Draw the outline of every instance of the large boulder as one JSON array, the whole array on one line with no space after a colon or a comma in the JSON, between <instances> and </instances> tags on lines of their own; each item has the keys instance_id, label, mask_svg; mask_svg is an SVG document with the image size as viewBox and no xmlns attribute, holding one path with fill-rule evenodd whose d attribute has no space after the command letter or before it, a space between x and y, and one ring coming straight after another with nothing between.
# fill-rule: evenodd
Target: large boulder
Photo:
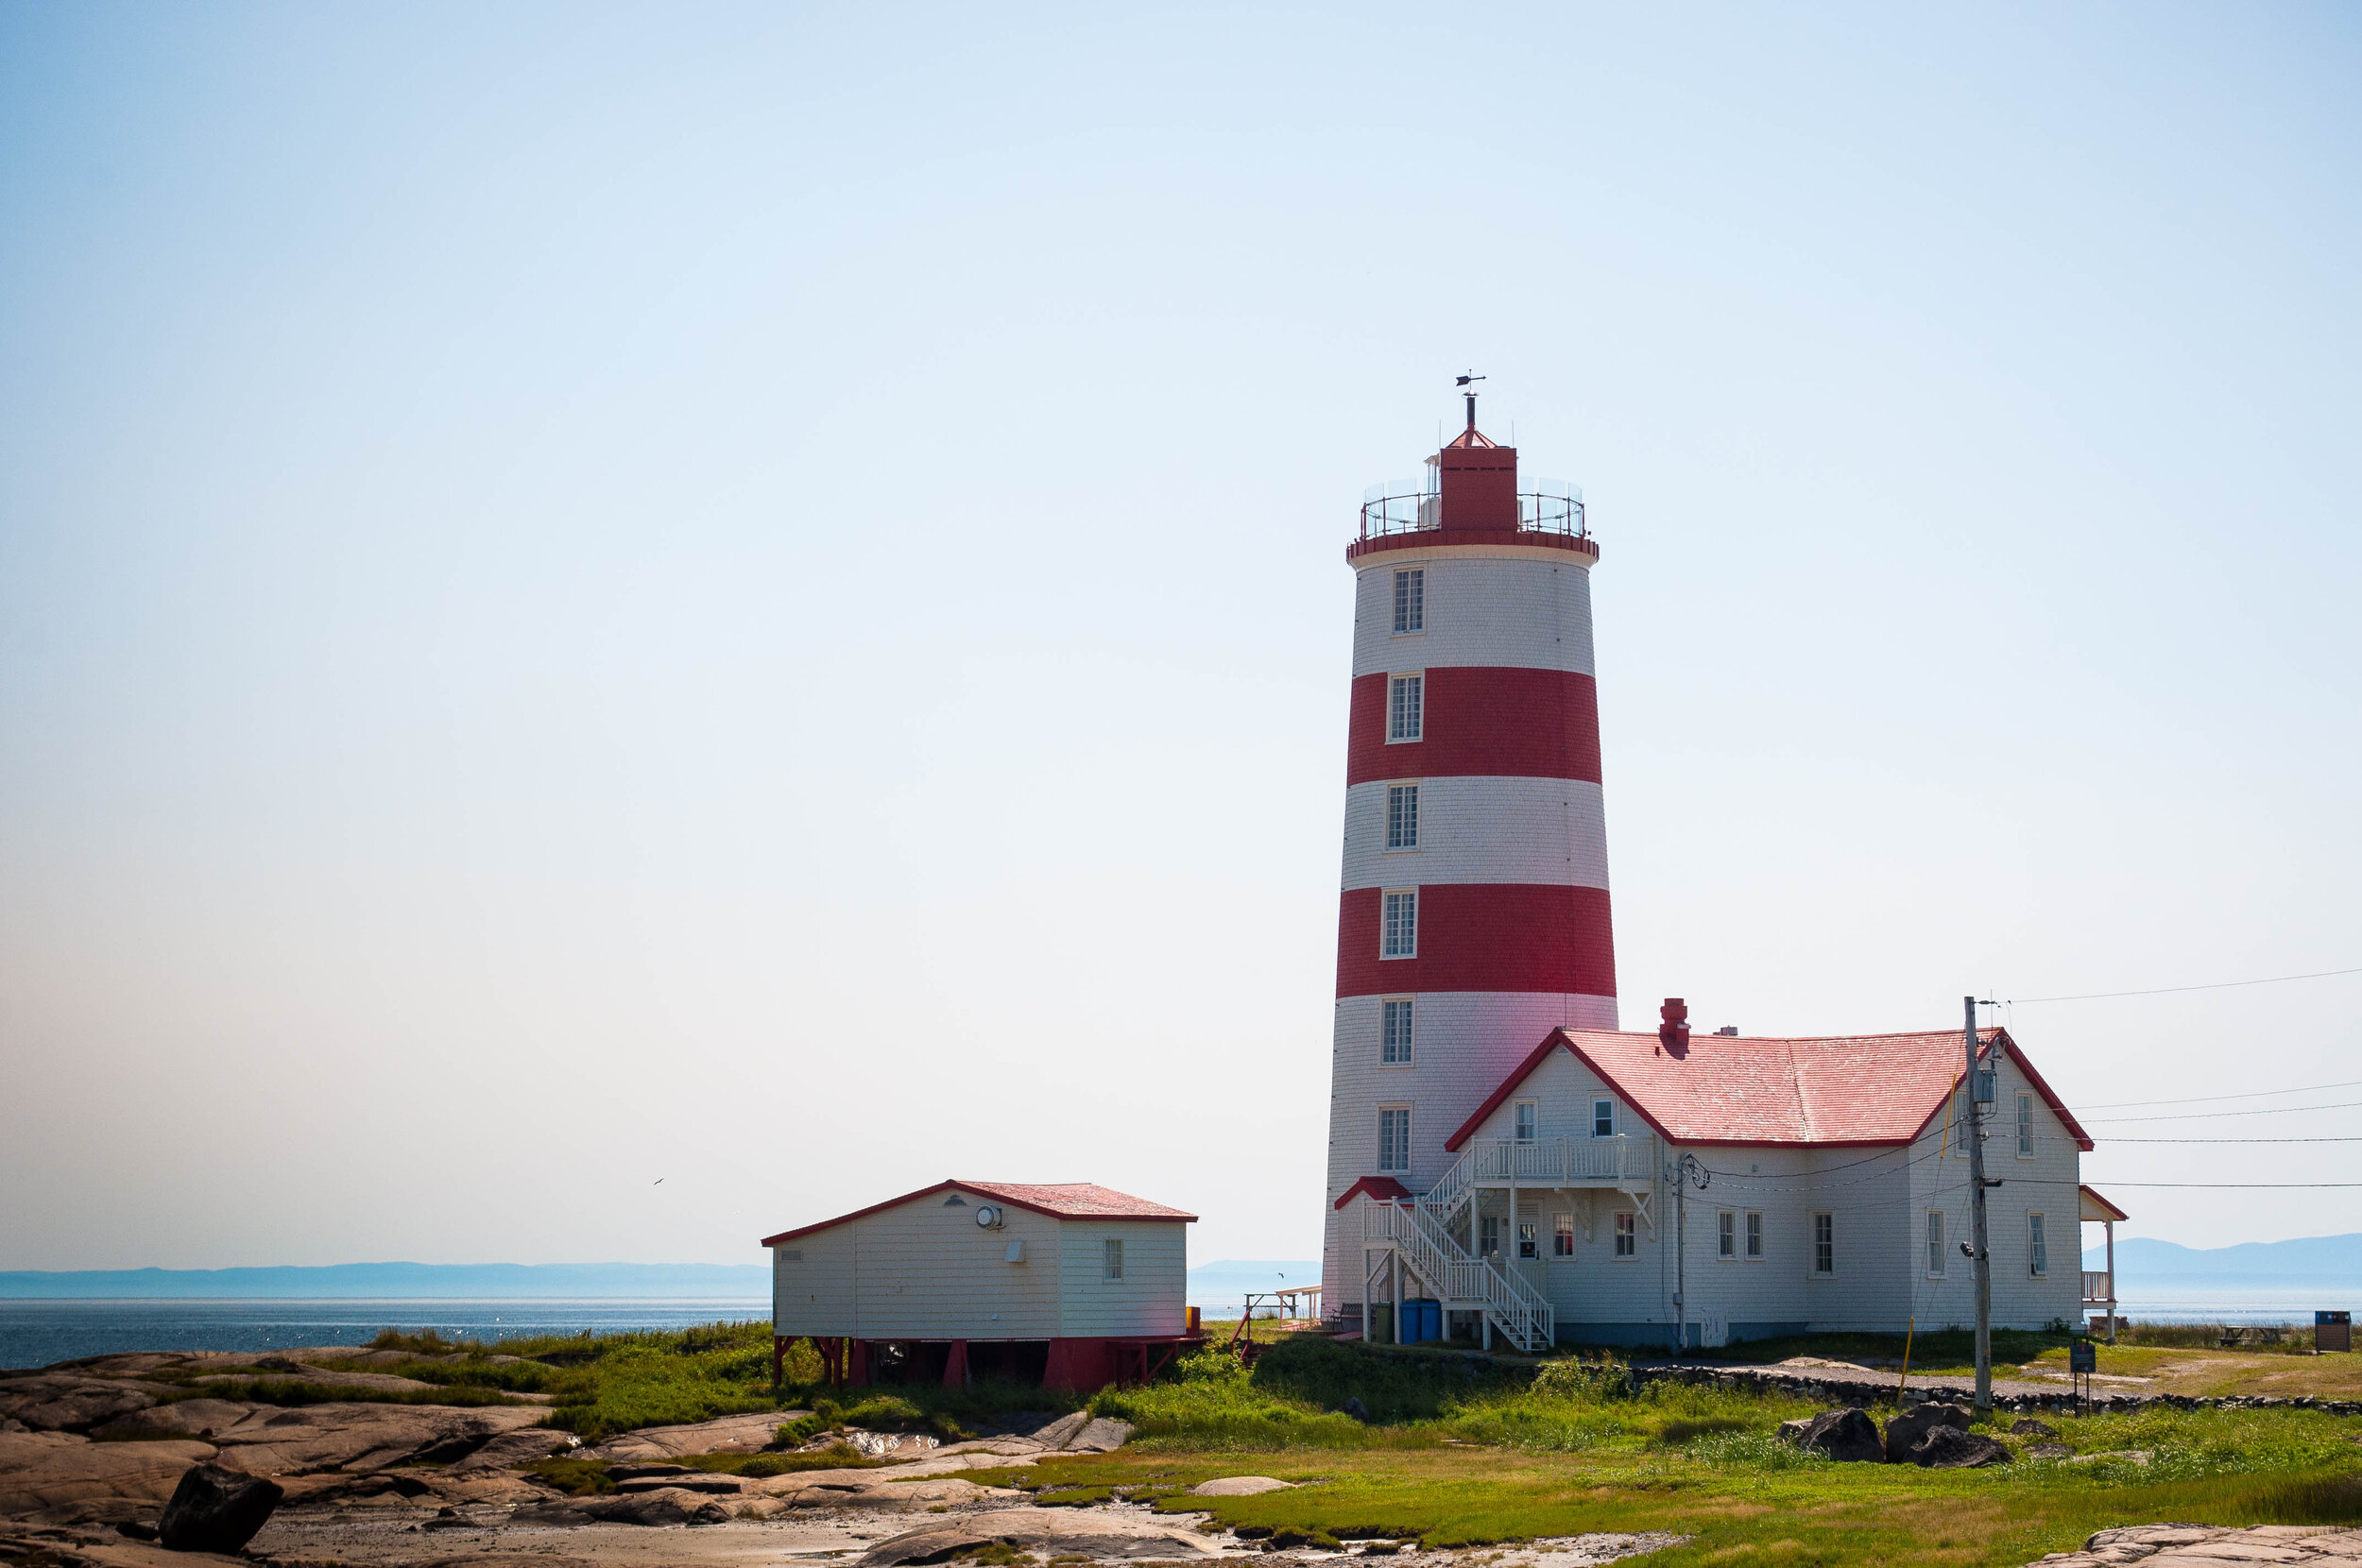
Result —
<instances>
[{"instance_id":1,"label":"large boulder","mask_svg":"<svg viewBox=\"0 0 2362 1568\"><path fill-rule=\"evenodd\" d=\"M159 1530L160 1542L171 1550L231 1555L239 1552L266 1523L284 1493L270 1480L206 1463L191 1467L181 1478L163 1511Z\"/></svg>"},{"instance_id":2,"label":"large boulder","mask_svg":"<svg viewBox=\"0 0 2362 1568\"><path fill-rule=\"evenodd\" d=\"M587 1521L650 1526L689 1525L727 1523L731 1517L728 1508L711 1498L678 1487L657 1491L577 1499L570 1507Z\"/></svg>"},{"instance_id":3,"label":"large boulder","mask_svg":"<svg viewBox=\"0 0 2362 1568\"><path fill-rule=\"evenodd\" d=\"M1947 1425L1935 1427L1909 1452L1909 1462L1927 1468L1981 1468L2011 1463L2011 1450L1994 1438Z\"/></svg>"},{"instance_id":4,"label":"large boulder","mask_svg":"<svg viewBox=\"0 0 2362 1568\"><path fill-rule=\"evenodd\" d=\"M1956 1405L1925 1401L1896 1414L1888 1421L1884 1438L1884 1457L1890 1462L1913 1462L1914 1450L1936 1429L1954 1429L1965 1432L1971 1423L1970 1410Z\"/></svg>"},{"instance_id":5,"label":"large boulder","mask_svg":"<svg viewBox=\"0 0 2362 1568\"><path fill-rule=\"evenodd\" d=\"M1875 1423L1858 1406L1824 1411L1802 1423L1801 1428L1791 1433L1784 1427L1782 1437L1809 1452L1821 1453L1834 1460L1853 1462L1882 1462L1886 1455Z\"/></svg>"},{"instance_id":6,"label":"large boulder","mask_svg":"<svg viewBox=\"0 0 2362 1568\"><path fill-rule=\"evenodd\" d=\"M1215 1497L1258 1495L1272 1491L1291 1489L1295 1484L1266 1476L1241 1475L1216 1478L1200 1483L1190 1489L1191 1495Z\"/></svg>"},{"instance_id":7,"label":"large boulder","mask_svg":"<svg viewBox=\"0 0 2362 1568\"><path fill-rule=\"evenodd\" d=\"M2010 1429L2012 1435L2054 1440L2059 1437L2057 1430L2046 1423L2033 1417L2022 1417L2013 1422Z\"/></svg>"}]
</instances>

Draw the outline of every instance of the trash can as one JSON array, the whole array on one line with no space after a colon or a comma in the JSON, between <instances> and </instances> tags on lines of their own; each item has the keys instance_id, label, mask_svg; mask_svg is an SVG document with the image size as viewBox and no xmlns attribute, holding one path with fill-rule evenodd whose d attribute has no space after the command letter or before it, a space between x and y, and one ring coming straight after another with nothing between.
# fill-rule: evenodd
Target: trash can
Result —
<instances>
[{"instance_id":1,"label":"trash can","mask_svg":"<svg viewBox=\"0 0 2362 1568\"><path fill-rule=\"evenodd\" d=\"M1395 1341L1395 1309L1393 1304L1377 1303L1369 1304L1371 1343L1387 1343Z\"/></svg>"}]
</instances>

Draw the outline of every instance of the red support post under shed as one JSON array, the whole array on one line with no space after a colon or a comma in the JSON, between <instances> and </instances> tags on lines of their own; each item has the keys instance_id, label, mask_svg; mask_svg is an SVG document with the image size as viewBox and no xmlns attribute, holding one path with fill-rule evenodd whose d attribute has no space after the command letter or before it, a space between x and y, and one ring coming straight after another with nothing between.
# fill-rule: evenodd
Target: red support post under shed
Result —
<instances>
[{"instance_id":1,"label":"red support post under shed","mask_svg":"<svg viewBox=\"0 0 2362 1568\"><path fill-rule=\"evenodd\" d=\"M946 1388L959 1389L967 1387L969 1375L967 1341L963 1339L950 1341L942 1381Z\"/></svg>"}]
</instances>

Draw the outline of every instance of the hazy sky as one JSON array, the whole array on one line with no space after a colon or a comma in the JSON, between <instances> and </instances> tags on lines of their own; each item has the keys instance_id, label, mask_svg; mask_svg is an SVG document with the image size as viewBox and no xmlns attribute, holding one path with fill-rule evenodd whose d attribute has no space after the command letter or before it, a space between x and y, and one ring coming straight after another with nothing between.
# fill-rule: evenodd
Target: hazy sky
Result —
<instances>
[{"instance_id":1,"label":"hazy sky","mask_svg":"<svg viewBox=\"0 0 2362 1568\"><path fill-rule=\"evenodd\" d=\"M1487 373L1484 427L1588 492L1616 931L1627 1025L1679 993L1701 1024L1794 1033L1956 1026L1960 1000L2165 986L2362 965L2362 647L2356 462L2362 418L2362 14L2346 6L1132 8L60 5L0 3L0 1268L203 1266L363 1259L758 1261L757 1236L945 1177L1098 1181L1196 1210L1195 1258L1312 1256L1320 1219L1351 616L1344 547L1364 485L1417 469L1465 367ZM2038 1066L2078 1105L2362 1080L2362 977L2182 997L2018 1006L2007 1017ZM2138 1190L2131 1181L2362 1181L2362 1144L2104 1145L2085 1167L2151 1234L2200 1245L2361 1228L2362 1192ZM2207 1137L2362 1133L2351 1110L2112 1129Z\"/></svg>"}]
</instances>

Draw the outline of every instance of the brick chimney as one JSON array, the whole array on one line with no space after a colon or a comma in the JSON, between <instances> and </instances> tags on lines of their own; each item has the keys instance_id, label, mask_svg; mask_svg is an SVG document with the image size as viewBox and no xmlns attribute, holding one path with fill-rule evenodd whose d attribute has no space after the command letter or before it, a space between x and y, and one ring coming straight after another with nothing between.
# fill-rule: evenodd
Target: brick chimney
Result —
<instances>
[{"instance_id":1,"label":"brick chimney","mask_svg":"<svg viewBox=\"0 0 2362 1568\"><path fill-rule=\"evenodd\" d=\"M1658 1032L1661 1043L1668 1051L1678 1056L1686 1051L1690 1034L1686 1003L1683 998L1669 997L1665 999L1660 1011L1661 1021Z\"/></svg>"}]
</instances>

